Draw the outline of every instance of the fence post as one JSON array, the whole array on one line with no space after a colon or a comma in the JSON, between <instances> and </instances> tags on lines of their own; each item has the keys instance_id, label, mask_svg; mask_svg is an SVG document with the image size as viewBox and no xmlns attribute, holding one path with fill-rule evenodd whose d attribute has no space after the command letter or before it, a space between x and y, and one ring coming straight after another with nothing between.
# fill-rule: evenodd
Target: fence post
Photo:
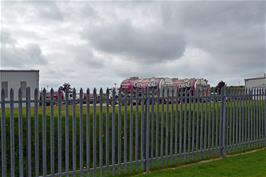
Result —
<instances>
[{"instance_id":1,"label":"fence post","mask_svg":"<svg viewBox=\"0 0 266 177\"><path fill-rule=\"evenodd\" d=\"M10 159L11 167L10 165L11 169L11 173L10 176L13 177L15 177L15 138L14 131L15 127L14 120L14 91L11 87L10 94L10 148L11 154L9 155L11 155Z\"/></svg>"},{"instance_id":2,"label":"fence post","mask_svg":"<svg viewBox=\"0 0 266 177\"><path fill-rule=\"evenodd\" d=\"M264 110L264 142L265 142L264 146L266 146L266 89L264 89L264 107L265 105Z\"/></svg>"},{"instance_id":3,"label":"fence post","mask_svg":"<svg viewBox=\"0 0 266 177\"><path fill-rule=\"evenodd\" d=\"M226 104L228 103L226 103L228 92L227 94L228 90L225 86L224 93L224 109L223 113L224 112L223 116L224 120L223 118L224 122L224 151L226 154L228 143L228 118L226 110Z\"/></svg>"},{"instance_id":4,"label":"fence post","mask_svg":"<svg viewBox=\"0 0 266 177\"><path fill-rule=\"evenodd\" d=\"M27 128L27 176L30 177L32 176L31 171L31 121L30 104L31 104L30 101L31 97L30 96L30 87L27 87L26 90L26 112Z\"/></svg>"},{"instance_id":5,"label":"fence post","mask_svg":"<svg viewBox=\"0 0 266 177\"><path fill-rule=\"evenodd\" d=\"M47 90L43 89L42 94L42 164L43 176L46 176L47 174L47 165L46 148L47 148L46 145L46 140L47 142L46 137L46 91ZM67 142L66 144L68 144Z\"/></svg>"},{"instance_id":6,"label":"fence post","mask_svg":"<svg viewBox=\"0 0 266 177\"><path fill-rule=\"evenodd\" d=\"M54 96L54 92L53 88L51 88L50 93L50 101L49 99L50 103L50 172L52 176L54 175L55 171L55 156L54 158L55 154L54 145L55 145L54 140L54 136L55 132L54 127L54 101L55 103Z\"/></svg>"},{"instance_id":7,"label":"fence post","mask_svg":"<svg viewBox=\"0 0 266 177\"><path fill-rule=\"evenodd\" d=\"M21 88L19 88L18 93L18 138L19 146L18 144L19 148L19 159L18 163L19 169L19 176L21 177L25 176L23 174L23 163L24 165L23 160L23 130L22 113L22 92Z\"/></svg>"},{"instance_id":8,"label":"fence post","mask_svg":"<svg viewBox=\"0 0 266 177\"><path fill-rule=\"evenodd\" d=\"M1 91L1 106L2 112L1 117L2 115L1 120L1 153L2 151L1 155L2 159L1 160L2 164L1 162L2 168L2 176L6 176L7 172L6 159L6 126L5 109L5 97L7 93L6 94L3 88Z\"/></svg>"},{"instance_id":9,"label":"fence post","mask_svg":"<svg viewBox=\"0 0 266 177\"><path fill-rule=\"evenodd\" d=\"M149 170L149 103L150 105L149 100L149 89L147 88L145 89L146 95L145 100L146 104L145 109L145 113L146 117L144 121L144 128L145 126L144 134L145 144L144 142L145 156L145 172L148 172Z\"/></svg>"},{"instance_id":10,"label":"fence post","mask_svg":"<svg viewBox=\"0 0 266 177\"><path fill-rule=\"evenodd\" d=\"M224 157L225 135L225 130L226 132L225 125L225 112L226 100L225 91L225 87L222 88L221 97L221 106L220 121L220 156L223 157Z\"/></svg>"}]
</instances>

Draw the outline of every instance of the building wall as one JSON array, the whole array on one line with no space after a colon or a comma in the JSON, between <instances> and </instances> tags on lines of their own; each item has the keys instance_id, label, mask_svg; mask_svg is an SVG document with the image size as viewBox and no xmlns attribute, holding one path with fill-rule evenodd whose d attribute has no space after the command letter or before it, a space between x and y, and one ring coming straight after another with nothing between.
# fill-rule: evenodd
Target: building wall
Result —
<instances>
[{"instance_id":1,"label":"building wall","mask_svg":"<svg viewBox=\"0 0 266 177\"><path fill-rule=\"evenodd\" d=\"M245 87L246 89L261 88L266 89L266 77L262 77L260 78L246 79L245 82ZM257 100L265 100L265 97L261 91L262 90L257 90L256 89L252 90L252 91L254 95L252 99Z\"/></svg>"},{"instance_id":2,"label":"building wall","mask_svg":"<svg viewBox=\"0 0 266 177\"><path fill-rule=\"evenodd\" d=\"M8 83L8 91L10 92L10 89L13 88L14 92L14 99L17 100L18 98L18 91L20 87L21 83L21 81L26 81L27 85L27 87L30 87L31 89L31 97L33 100L34 96L34 90L36 87L39 91L39 71L37 70L0 70L0 89L2 89L2 83L3 81L7 81ZM7 97L6 100L9 100L10 98L10 94L9 92Z\"/></svg>"},{"instance_id":3,"label":"building wall","mask_svg":"<svg viewBox=\"0 0 266 177\"><path fill-rule=\"evenodd\" d=\"M247 79L245 81L245 86L247 89L254 88L266 88L266 77L261 78Z\"/></svg>"}]
</instances>

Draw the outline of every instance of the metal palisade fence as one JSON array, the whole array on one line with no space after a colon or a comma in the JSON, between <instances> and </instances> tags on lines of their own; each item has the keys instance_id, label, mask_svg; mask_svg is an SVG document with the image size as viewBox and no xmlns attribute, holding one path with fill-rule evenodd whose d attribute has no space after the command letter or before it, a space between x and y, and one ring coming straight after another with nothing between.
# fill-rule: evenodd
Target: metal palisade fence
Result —
<instances>
[{"instance_id":1,"label":"metal palisade fence","mask_svg":"<svg viewBox=\"0 0 266 177\"><path fill-rule=\"evenodd\" d=\"M98 93L96 89L91 92L88 88L85 92L81 89L77 94L75 89L64 94L62 90L55 91L51 89L48 93L45 89L40 93L36 88L32 96L30 91L27 87L25 99L22 95L22 90L18 91L18 99L14 99L14 92L11 88L9 95L9 99L5 99L6 95L2 89L1 96L1 143L0 156L1 176L27 176L116 176L150 171L151 169L160 168L222 156L222 157L229 153L236 153L266 146L266 94L265 89L237 89L223 88L219 94L198 90L194 91L188 90L165 90L161 91L149 89L137 91L133 93L122 93L107 89L105 93L101 88Z\"/></svg>"}]
</instances>

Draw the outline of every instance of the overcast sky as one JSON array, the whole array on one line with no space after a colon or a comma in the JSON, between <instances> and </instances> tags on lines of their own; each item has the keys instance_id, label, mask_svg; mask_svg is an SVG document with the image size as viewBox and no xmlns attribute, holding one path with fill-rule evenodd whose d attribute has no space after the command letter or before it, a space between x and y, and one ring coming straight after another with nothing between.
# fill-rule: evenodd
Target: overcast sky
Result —
<instances>
[{"instance_id":1,"label":"overcast sky","mask_svg":"<svg viewBox=\"0 0 266 177\"><path fill-rule=\"evenodd\" d=\"M74 87L110 87L128 77L133 76L147 77L154 76L186 78L196 77L208 79L211 85L216 85L220 80L224 80L228 85L244 84L243 78L262 76L266 71L265 33L266 25L265 2L231 2L227 1L213 2L154 2L150 1L124 2L107 2L63 1L58 2L46 1L28 1L24 2L5 1L1 3L1 69L40 69L40 86L57 87L65 82L69 82Z\"/></svg>"}]
</instances>

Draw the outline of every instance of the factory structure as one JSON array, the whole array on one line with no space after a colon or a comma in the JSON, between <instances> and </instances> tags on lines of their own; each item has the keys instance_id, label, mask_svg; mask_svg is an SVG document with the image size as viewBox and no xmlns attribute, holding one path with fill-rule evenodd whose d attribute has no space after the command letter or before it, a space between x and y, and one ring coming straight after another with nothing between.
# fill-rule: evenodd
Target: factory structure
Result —
<instances>
[{"instance_id":1,"label":"factory structure","mask_svg":"<svg viewBox=\"0 0 266 177\"><path fill-rule=\"evenodd\" d=\"M266 89L266 75L265 73L263 77L259 77L249 78L245 79L245 88L247 89L258 88L262 88Z\"/></svg>"},{"instance_id":2,"label":"factory structure","mask_svg":"<svg viewBox=\"0 0 266 177\"><path fill-rule=\"evenodd\" d=\"M260 91L264 90L265 92L266 86L266 76L265 73L263 77L257 77L245 79L245 89L252 89L253 95L254 93L253 99L256 100L265 100L265 97L264 94Z\"/></svg>"},{"instance_id":3,"label":"factory structure","mask_svg":"<svg viewBox=\"0 0 266 177\"><path fill-rule=\"evenodd\" d=\"M5 100L9 100L10 98L10 89L12 88L14 91L14 100L18 100L18 91L20 87L22 91L22 98L26 98L26 88L29 87L31 88L31 93L30 91L31 99L35 98L34 97L34 90L35 88L39 89L39 70L0 70L0 86L1 90L4 90L5 95L4 93ZM3 97L1 96L0 96L1 99Z\"/></svg>"}]
</instances>

